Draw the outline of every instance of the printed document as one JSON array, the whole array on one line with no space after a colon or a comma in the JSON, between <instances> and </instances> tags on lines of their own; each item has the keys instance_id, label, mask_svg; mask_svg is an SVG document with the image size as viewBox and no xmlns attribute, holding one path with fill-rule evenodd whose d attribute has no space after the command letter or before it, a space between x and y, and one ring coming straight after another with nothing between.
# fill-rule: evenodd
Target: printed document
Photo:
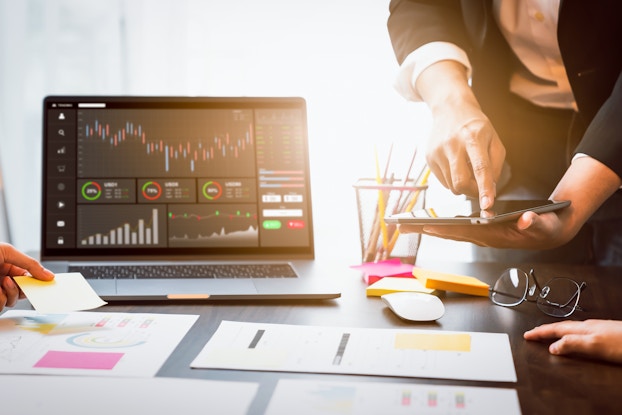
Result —
<instances>
[{"instance_id":1,"label":"printed document","mask_svg":"<svg viewBox=\"0 0 622 415\"><path fill-rule=\"evenodd\" d=\"M52 314L41 314L31 310L9 310L0 316L0 374L46 374L112 376L154 376L197 319L197 315L125 313L101 312L79 312Z\"/></svg>"},{"instance_id":2,"label":"printed document","mask_svg":"<svg viewBox=\"0 0 622 415\"><path fill-rule=\"evenodd\" d=\"M252 370L396 376L506 382L516 382L516 374L510 347L508 335L504 333L458 332L436 330L323 327L223 321L215 333L191 364L193 368Z\"/></svg>"}]
</instances>

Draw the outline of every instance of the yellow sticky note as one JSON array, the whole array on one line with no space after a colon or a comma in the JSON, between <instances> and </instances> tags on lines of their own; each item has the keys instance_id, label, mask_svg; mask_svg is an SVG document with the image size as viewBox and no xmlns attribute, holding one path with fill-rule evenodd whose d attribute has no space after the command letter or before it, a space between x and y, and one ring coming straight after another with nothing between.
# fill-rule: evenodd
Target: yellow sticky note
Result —
<instances>
[{"instance_id":1,"label":"yellow sticky note","mask_svg":"<svg viewBox=\"0 0 622 415\"><path fill-rule=\"evenodd\" d=\"M389 293L407 291L413 292L432 293L435 289L430 289L423 286L421 282L415 278L409 277L384 277L370 285L366 289L366 296L381 296Z\"/></svg>"},{"instance_id":2,"label":"yellow sticky note","mask_svg":"<svg viewBox=\"0 0 622 415\"><path fill-rule=\"evenodd\" d=\"M395 340L395 349L402 349L428 350L439 351L471 352L471 336L466 333L435 334L421 333L397 333Z\"/></svg>"},{"instance_id":3,"label":"yellow sticky note","mask_svg":"<svg viewBox=\"0 0 622 415\"><path fill-rule=\"evenodd\" d=\"M13 277L36 311L43 313L66 312L87 310L96 308L106 304L96 293L80 273L62 273L56 274L53 281L43 281L27 276L23 276Z\"/></svg>"},{"instance_id":4,"label":"yellow sticky note","mask_svg":"<svg viewBox=\"0 0 622 415\"><path fill-rule=\"evenodd\" d=\"M488 296L490 287L488 284L474 277L439 272L415 267L412 273L426 288L442 290L455 292L479 296Z\"/></svg>"}]
</instances>

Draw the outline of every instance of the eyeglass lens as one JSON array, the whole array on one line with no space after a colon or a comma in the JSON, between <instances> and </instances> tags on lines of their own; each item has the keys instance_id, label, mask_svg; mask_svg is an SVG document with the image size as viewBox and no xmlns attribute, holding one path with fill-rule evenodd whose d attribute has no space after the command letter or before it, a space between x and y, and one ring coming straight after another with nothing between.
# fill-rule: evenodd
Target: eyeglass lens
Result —
<instances>
[{"instance_id":1,"label":"eyeglass lens","mask_svg":"<svg viewBox=\"0 0 622 415\"><path fill-rule=\"evenodd\" d=\"M576 308L579 300L581 289L577 282L566 278L554 278L545 285L542 290L537 299L537 305L540 310L549 315L557 317L566 317L572 314Z\"/></svg>"},{"instance_id":2,"label":"eyeglass lens","mask_svg":"<svg viewBox=\"0 0 622 415\"><path fill-rule=\"evenodd\" d=\"M529 285L529 278L525 272L516 268L511 268L504 271L495 284L491 293L491 299L495 304L505 306L514 306L520 304L526 297Z\"/></svg>"}]
</instances>

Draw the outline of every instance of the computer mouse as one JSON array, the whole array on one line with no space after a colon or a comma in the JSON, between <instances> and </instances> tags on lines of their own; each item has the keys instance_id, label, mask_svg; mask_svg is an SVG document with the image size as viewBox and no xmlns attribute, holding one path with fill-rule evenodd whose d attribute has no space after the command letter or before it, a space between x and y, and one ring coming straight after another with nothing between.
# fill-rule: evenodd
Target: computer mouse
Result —
<instances>
[{"instance_id":1,"label":"computer mouse","mask_svg":"<svg viewBox=\"0 0 622 415\"><path fill-rule=\"evenodd\" d=\"M382 301L398 316L403 319L411 321L431 321L439 319L444 315L445 309L444 305L438 297L430 294L414 292L395 292L393 293L385 294L381 296Z\"/></svg>"}]
</instances>

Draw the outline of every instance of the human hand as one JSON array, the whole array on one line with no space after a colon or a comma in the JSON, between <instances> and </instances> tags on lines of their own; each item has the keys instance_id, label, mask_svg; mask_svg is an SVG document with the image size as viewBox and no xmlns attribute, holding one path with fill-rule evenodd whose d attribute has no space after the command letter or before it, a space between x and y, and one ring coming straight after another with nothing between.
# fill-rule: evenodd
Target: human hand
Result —
<instances>
[{"instance_id":1,"label":"human hand","mask_svg":"<svg viewBox=\"0 0 622 415\"><path fill-rule=\"evenodd\" d=\"M531 211L523 213L516 221L510 221L493 224L481 225L399 225L399 233L419 233L457 241L470 242L480 246L500 248L531 249L548 249L560 246L573 237L572 230L563 223L567 216L563 209L562 211L537 214Z\"/></svg>"},{"instance_id":2,"label":"human hand","mask_svg":"<svg viewBox=\"0 0 622 415\"><path fill-rule=\"evenodd\" d=\"M478 245L499 248L534 249L551 249L569 242L603 202L622 186L622 179L605 165L590 157L585 156L574 160L569 168L549 198L553 200L569 200L571 205L559 211L544 213L539 215L533 212L525 212L515 221L486 225L453 225L449 226L413 225L399 225L400 233L420 233L458 241L472 242Z\"/></svg>"},{"instance_id":3,"label":"human hand","mask_svg":"<svg viewBox=\"0 0 622 415\"><path fill-rule=\"evenodd\" d=\"M549 347L549 353L556 355L579 355L622 364L622 321L614 320L587 320L585 321L564 321L542 325L524 333L524 339L538 341L555 340Z\"/></svg>"},{"instance_id":4,"label":"human hand","mask_svg":"<svg viewBox=\"0 0 622 415\"><path fill-rule=\"evenodd\" d=\"M6 306L13 307L19 298L24 298L23 293L11 277L14 276L31 275L36 278L41 280L48 281L54 279L54 274L45 268L36 260L24 254L9 244L4 243L0 243L0 311Z\"/></svg>"},{"instance_id":5,"label":"human hand","mask_svg":"<svg viewBox=\"0 0 622 415\"><path fill-rule=\"evenodd\" d=\"M428 165L441 184L456 194L463 194L479 198L480 208L485 210L493 206L496 195L496 184L501 176L505 159L505 148L490 121L482 111L469 85L465 67L456 61L444 60L428 66L417 78L416 88L431 110L433 118L433 124L427 149L426 158Z\"/></svg>"},{"instance_id":6,"label":"human hand","mask_svg":"<svg viewBox=\"0 0 622 415\"><path fill-rule=\"evenodd\" d=\"M488 119L478 107L467 102L457 102L445 106L435 112L433 126L427 150L426 159L430 168L441 184L455 194L463 194L474 197L478 197L481 209L488 209L493 205L496 195L496 185L501 175L505 158L505 149L494 128Z\"/></svg>"}]
</instances>

